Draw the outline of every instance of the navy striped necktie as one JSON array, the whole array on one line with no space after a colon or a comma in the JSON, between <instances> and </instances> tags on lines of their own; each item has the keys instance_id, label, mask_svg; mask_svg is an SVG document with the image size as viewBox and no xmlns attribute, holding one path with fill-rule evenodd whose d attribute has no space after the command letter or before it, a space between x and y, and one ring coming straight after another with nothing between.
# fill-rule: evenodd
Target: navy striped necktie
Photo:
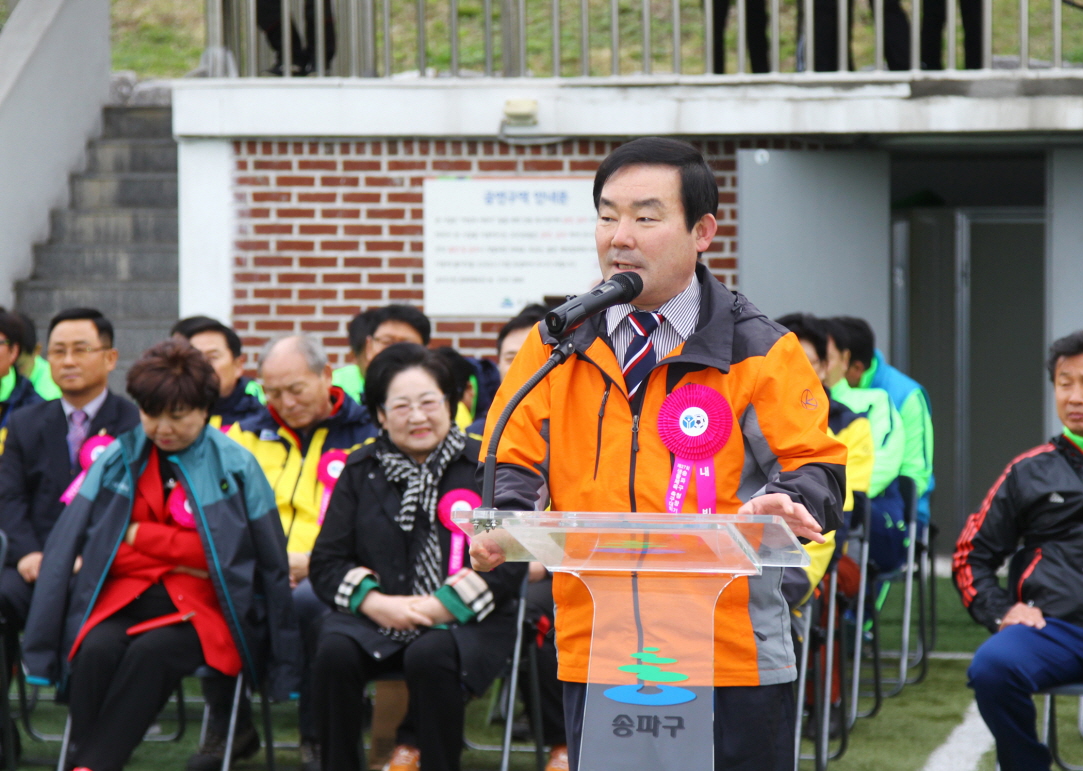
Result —
<instances>
[{"instance_id":1,"label":"navy striped necktie","mask_svg":"<svg viewBox=\"0 0 1083 771\"><path fill-rule=\"evenodd\" d=\"M622 371L625 377L629 397L634 396L640 385L657 361L656 354L650 336L664 320L660 313L644 311L633 311L627 318L633 330L633 336L628 346Z\"/></svg>"}]
</instances>

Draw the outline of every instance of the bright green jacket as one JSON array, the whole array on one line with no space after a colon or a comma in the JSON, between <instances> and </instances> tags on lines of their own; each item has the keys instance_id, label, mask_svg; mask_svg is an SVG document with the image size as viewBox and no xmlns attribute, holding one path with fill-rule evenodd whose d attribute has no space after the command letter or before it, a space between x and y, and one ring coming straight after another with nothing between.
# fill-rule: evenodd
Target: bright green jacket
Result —
<instances>
[{"instance_id":1,"label":"bright green jacket","mask_svg":"<svg viewBox=\"0 0 1083 771\"><path fill-rule=\"evenodd\" d=\"M832 387L830 396L856 413L863 414L868 418L874 441L874 456L873 469L868 492L870 498L877 497L900 475L906 442L905 428L899 413L885 390L871 388L852 388L844 378Z\"/></svg>"},{"instance_id":2,"label":"bright green jacket","mask_svg":"<svg viewBox=\"0 0 1083 771\"><path fill-rule=\"evenodd\" d=\"M32 384L34 388L42 398L48 401L60 398L63 394L51 377L51 370L47 361L42 356L36 356L34 362L34 366L28 378Z\"/></svg>"},{"instance_id":3,"label":"bright green jacket","mask_svg":"<svg viewBox=\"0 0 1083 771\"><path fill-rule=\"evenodd\" d=\"M358 366L351 364L334 370L332 374L332 384L339 387L355 401L364 406L362 397L365 379Z\"/></svg>"},{"instance_id":4,"label":"bright green jacket","mask_svg":"<svg viewBox=\"0 0 1083 771\"><path fill-rule=\"evenodd\" d=\"M885 389L899 412L906 431L906 443L903 456L901 474L914 480L917 487L917 494L920 498L929 490L933 472L933 426L927 394L919 384L884 361L882 353L877 349L871 365L861 378L860 388Z\"/></svg>"}]
</instances>

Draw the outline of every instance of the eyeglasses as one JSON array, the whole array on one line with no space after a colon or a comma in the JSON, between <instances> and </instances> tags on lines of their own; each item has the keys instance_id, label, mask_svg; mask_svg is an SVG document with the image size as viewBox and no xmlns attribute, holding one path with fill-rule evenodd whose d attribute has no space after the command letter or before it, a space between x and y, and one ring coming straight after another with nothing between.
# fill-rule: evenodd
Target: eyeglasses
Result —
<instances>
[{"instance_id":1,"label":"eyeglasses","mask_svg":"<svg viewBox=\"0 0 1083 771\"><path fill-rule=\"evenodd\" d=\"M48 349L46 353L47 358L53 360L63 360L70 354L72 358L77 360L85 358L94 353L109 350L104 346L95 348L91 348L86 346L76 346L69 349L57 347Z\"/></svg>"},{"instance_id":2,"label":"eyeglasses","mask_svg":"<svg viewBox=\"0 0 1083 771\"><path fill-rule=\"evenodd\" d=\"M384 411L399 419L404 419L411 415L415 408L419 408L425 415L432 415L436 414L443 408L446 403L446 398L442 398L433 396L435 397L427 397L417 402L398 402L394 404L384 406Z\"/></svg>"},{"instance_id":3,"label":"eyeglasses","mask_svg":"<svg viewBox=\"0 0 1083 771\"><path fill-rule=\"evenodd\" d=\"M411 342L411 339L407 338L385 335L378 336L372 336L371 339L380 346L385 348L400 343Z\"/></svg>"}]
</instances>

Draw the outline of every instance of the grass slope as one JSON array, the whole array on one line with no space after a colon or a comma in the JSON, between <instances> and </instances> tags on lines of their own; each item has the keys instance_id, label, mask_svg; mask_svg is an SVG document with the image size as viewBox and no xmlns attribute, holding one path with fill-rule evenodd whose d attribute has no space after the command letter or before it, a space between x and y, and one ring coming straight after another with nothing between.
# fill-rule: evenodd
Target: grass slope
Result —
<instances>
[{"instance_id":1,"label":"grass slope","mask_svg":"<svg viewBox=\"0 0 1083 771\"><path fill-rule=\"evenodd\" d=\"M619 70L625 74L641 70L644 6L651 20L649 37L653 72L664 73L672 70L672 7L675 1L681 7L681 48L684 73L703 72L703 0L585 0L587 6L590 71L593 76L608 75L612 68L609 33L612 13L616 11L621 49ZM142 77L180 77L196 67L204 42L203 4L182 0L113 0L113 68L134 70ZM560 73L565 76L580 75L580 0L525 0L528 35L527 67L535 75L550 75L553 70L552 41L554 4L560 21ZM393 72L417 69L417 0L390 0L392 10ZM484 0L458 0L460 66L465 70L484 70ZM427 66L446 72L450 66L450 0L426 0ZM1010 56L1018 54L1019 0L993 0L994 54ZM856 69L873 66L874 56L872 1L854 3L853 54ZM1051 60L1051 3L1029 3L1030 58ZM794 71L799 2L785 0L780 3L780 50L782 71ZM1083 11L1067 5L1063 6L1064 52L1067 61L1083 63ZM736 2L732 2L727 27L727 72L736 70ZM493 0L494 60L499 70L501 58L500 0ZM376 0L378 60L382 61L384 41L382 27L383 2ZM338 68L346 67L348 46L340 39L346 29L340 9ZM962 27L957 32L958 67L962 66ZM0 0L0 21L5 13L5 0ZM913 0L902 0L907 13ZM343 0L336 0L338 9L346 8Z\"/></svg>"}]
</instances>

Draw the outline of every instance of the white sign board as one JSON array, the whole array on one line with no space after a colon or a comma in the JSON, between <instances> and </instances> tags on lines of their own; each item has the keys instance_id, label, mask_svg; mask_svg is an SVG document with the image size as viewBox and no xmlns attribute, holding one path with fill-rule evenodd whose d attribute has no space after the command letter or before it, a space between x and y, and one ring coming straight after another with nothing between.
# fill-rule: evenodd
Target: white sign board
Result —
<instances>
[{"instance_id":1,"label":"white sign board","mask_svg":"<svg viewBox=\"0 0 1083 771\"><path fill-rule=\"evenodd\" d=\"M424 273L425 311L429 316L510 317L527 304L541 302L545 295L580 294L601 281L594 241L595 212L592 195L592 178L502 178L428 178L424 184Z\"/></svg>"}]
</instances>

